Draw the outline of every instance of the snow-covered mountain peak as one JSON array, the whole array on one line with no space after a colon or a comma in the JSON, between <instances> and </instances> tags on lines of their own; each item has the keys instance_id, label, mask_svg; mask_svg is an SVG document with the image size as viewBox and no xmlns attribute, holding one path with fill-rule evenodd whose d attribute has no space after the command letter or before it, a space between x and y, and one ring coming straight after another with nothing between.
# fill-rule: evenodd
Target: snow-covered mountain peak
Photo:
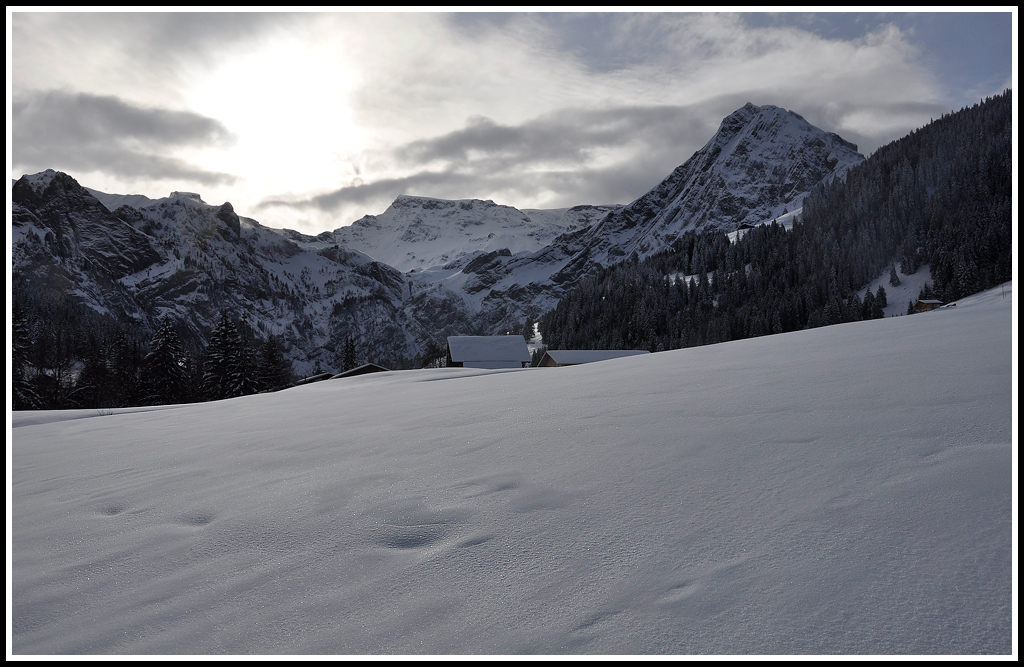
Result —
<instances>
[{"instance_id":1,"label":"snow-covered mountain peak","mask_svg":"<svg viewBox=\"0 0 1024 667\"><path fill-rule=\"evenodd\" d=\"M56 176L61 172L51 169L47 169L36 174L24 175L22 178L37 194L42 192Z\"/></svg>"},{"instance_id":2,"label":"snow-covered mountain peak","mask_svg":"<svg viewBox=\"0 0 1024 667\"><path fill-rule=\"evenodd\" d=\"M745 105L724 118L717 133L713 140L732 134L747 124L756 116L766 111L776 110L779 108L770 105L760 106L747 102Z\"/></svg>"},{"instance_id":3,"label":"snow-covered mountain peak","mask_svg":"<svg viewBox=\"0 0 1024 667\"><path fill-rule=\"evenodd\" d=\"M487 253L506 250L512 253L537 251L562 233L593 222L604 216L611 207L583 207L587 210L567 209L525 212L511 206L498 204L491 200L466 199L453 200L407 195L400 195L382 214L365 216L349 226L335 229L332 240L339 245L359 251L404 272L419 271L443 265L475 253Z\"/></svg>"},{"instance_id":4,"label":"snow-covered mountain peak","mask_svg":"<svg viewBox=\"0 0 1024 667\"><path fill-rule=\"evenodd\" d=\"M607 218L594 228L587 244L589 258L606 265L619 257L633 253L643 256L658 252L680 234L690 229L720 229L731 233L742 225L759 224L800 207L806 194L818 183L842 176L851 168L864 160L852 143L812 125L799 115L773 105L758 106L749 103L724 118L718 131L702 148L647 194Z\"/></svg>"},{"instance_id":5,"label":"snow-covered mountain peak","mask_svg":"<svg viewBox=\"0 0 1024 667\"><path fill-rule=\"evenodd\" d=\"M491 200L468 199L456 200L450 200L431 197L401 194L397 197L389 208L404 209L445 210L451 209L470 210L484 210L490 208L500 208L516 210L512 207L500 205Z\"/></svg>"},{"instance_id":6,"label":"snow-covered mountain peak","mask_svg":"<svg viewBox=\"0 0 1024 667\"><path fill-rule=\"evenodd\" d=\"M200 194L192 192L176 191L170 193L169 199L185 199L201 203L205 203L201 197Z\"/></svg>"},{"instance_id":7,"label":"snow-covered mountain peak","mask_svg":"<svg viewBox=\"0 0 1024 667\"><path fill-rule=\"evenodd\" d=\"M743 156L754 147L762 149L771 148L772 144L788 143L794 140L806 146L820 146L822 141L829 147L832 159L836 164L844 157L857 163L864 158L856 159L857 146L833 133L820 130L809 123L800 115L773 105L756 106L749 103L724 119L717 133L702 150L711 152L710 146L719 146L723 155L732 155L738 148Z\"/></svg>"}]
</instances>

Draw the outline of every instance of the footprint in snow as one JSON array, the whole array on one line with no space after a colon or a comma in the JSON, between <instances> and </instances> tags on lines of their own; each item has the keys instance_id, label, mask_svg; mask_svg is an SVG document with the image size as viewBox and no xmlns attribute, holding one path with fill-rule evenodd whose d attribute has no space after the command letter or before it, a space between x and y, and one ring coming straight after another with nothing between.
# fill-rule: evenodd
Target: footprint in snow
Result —
<instances>
[{"instance_id":1,"label":"footprint in snow","mask_svg":"<svg viewBox=\"0 0 1024 667\"><path fill-rule=\"evenodd\" d=\"M384 547L403 550L427 547L437 544L445 540L465 518L464 512L453 509L433 509L416 500L404 500L378 508L374 513L375 517L370 532L371 540Z\"/></svg>"}]
</instances>

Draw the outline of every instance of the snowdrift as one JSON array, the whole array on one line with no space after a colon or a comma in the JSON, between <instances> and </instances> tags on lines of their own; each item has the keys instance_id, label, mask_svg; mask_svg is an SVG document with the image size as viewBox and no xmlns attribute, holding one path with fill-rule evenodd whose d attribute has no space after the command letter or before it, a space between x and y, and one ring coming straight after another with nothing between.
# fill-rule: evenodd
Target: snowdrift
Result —
<instances>
[{"instance_id":1,"label":"snowdrift","mask_svg":"<svg viewBox=\"0 0 1024 667\"><path fill-rule=\"evenodd\" d=\"M1013 528L1015 512L1011 284L933 312L555 369L403 371L326 381L271 394L160 409L13 413L9 436L9 652L32 654L1010 654L1013 635Z\"/></svg>"}]
</instances>

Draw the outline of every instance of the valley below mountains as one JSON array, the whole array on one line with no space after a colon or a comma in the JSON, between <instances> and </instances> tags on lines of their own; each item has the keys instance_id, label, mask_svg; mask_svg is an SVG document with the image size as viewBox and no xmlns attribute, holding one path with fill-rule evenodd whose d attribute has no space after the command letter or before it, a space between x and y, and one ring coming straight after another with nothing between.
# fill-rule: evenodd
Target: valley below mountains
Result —
<instances>
[{"instance_id":1,"label":"valley below mountains","mask_svg":"<svg viewBox=\"0 0 1024 667\"><path fill-rule=\"evenodd\" d=\"M16 301L73 310L77 316L152 335L162 317L171 320L189 347L202 350L223 313L248 324L256 337L276 336L297 375L341 369L345 341L353 341L359 360L407 368L450 335L487 335L520 330L551 309L579 282L625 259L646 258L666 249L685 231L731 231L768 222L798 210L813 187L839 179L865 159L852 144L779 107L746 105L726 118L710 141L646 194L627 205L597 204L550 210L522 210L482 200L449 200L402 195L384 212L315 236L267 226L236 212L230 203L208 204L197 193L175 192L161 199L97 192L81 185L70 175L50 170L21 178L12 184L12 283Z\"/></svg>"}]
</instances>

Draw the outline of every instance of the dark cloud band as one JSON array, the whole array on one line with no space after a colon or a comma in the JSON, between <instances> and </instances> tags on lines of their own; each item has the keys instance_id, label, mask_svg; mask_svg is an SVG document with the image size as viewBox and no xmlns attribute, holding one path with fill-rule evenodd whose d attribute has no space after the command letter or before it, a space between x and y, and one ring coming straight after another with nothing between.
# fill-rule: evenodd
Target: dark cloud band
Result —
<instances>
[{"instance_id":1,"label":"dark cloud band","mask_svg":"<svg viewBox=\"0 0 1024 667\"><path fill-rule=\"evenodd\" d=\"M12 159L14 166L31 168L57 168L73 170L101 170L125 176L144 176L158 178L186 178L206 184L233 182L234 176L204 170L163 154L174 149L208 144L225 145L234 140L230 132L217 120L190 112L137 106L117 97L51 90L28 93L12 101Z\"/></svg>"}]
</instances>

